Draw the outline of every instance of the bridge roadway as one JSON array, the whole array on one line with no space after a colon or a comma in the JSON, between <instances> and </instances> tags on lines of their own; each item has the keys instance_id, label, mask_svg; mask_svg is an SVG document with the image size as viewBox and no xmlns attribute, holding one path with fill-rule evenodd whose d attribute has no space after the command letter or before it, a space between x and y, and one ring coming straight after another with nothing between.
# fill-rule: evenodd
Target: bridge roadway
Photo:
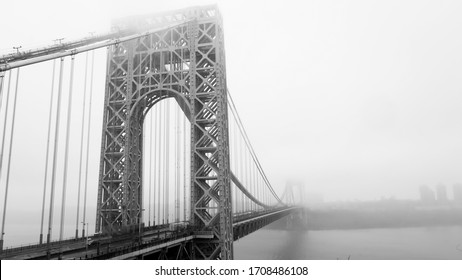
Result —
<instances>
[{"instance_id":1,"label":"bridge roadway","mask_svg":"<svg viewBox=\"0 0 462 280\"><path fill-rule=\"evenodd\" d=\"M167 225L145 227L140 231L114 236L100 236L94 235L87 238L82 238L51 242L50 244L38 244L4 249L0 255L0 259L190 259L188 248L187 246L194 240L196 242L209 242L213 236L212 232L195 231L189 227L181 228L173 228ZM234 240L241 238L285 216L298 209L298 207L285 207L265 211L241 213L237 214L233 217L233 234Z\"/></svg>"}]
</instances>

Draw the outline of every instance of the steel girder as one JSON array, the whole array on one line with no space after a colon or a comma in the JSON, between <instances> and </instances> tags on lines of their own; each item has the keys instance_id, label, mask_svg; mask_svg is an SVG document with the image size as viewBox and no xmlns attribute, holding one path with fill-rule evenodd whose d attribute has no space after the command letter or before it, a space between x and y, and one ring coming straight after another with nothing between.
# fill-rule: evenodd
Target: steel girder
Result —
<instances>
[{"instance_id":1,"label":"steel girder","mask_svg":"<svg viewBox=\"0 0 462 280\"><path fill-rule=\"evenodd\" d=\"M110 48L108 54L102 146L98 192L96 230L113 235L119 232L137 231L142 220L142 141L144 117L149 109L162 99L174 97L191 122L191 224L198 230L214 232L214 239L193 243L192 258L210 258L233 259L233 245L229 152L225 60L222 21L216 6L207 6L158 15L125 19L116 23L116 28L131 30L138 32L163 23L183 22L176 26L129 42L121 43Z\"/></svg>"}]
</instances>

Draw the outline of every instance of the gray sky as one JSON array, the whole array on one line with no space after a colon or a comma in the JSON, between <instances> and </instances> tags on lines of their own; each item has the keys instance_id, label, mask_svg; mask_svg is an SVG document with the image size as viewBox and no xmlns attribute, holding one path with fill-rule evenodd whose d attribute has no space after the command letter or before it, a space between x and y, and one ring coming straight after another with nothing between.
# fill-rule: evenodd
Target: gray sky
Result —
<instances>
[{"instance_id":1,"label":"gray sky","mask_svg":"<svg viewBox=\"0 0 462 280\"><path fill-rule=\"evenodd\" d=\"M51 44L51 40L62 37L70 39L86 36L88 32L109 30L111 18L136 14L142 14L216 2L224 16L228 85L262 165L275 188L281 193L287 179L303 180L310 191L323 193L326 200L378 199L394 195L398 198L417 199L417 187L422 184L434 185L441 183L451 186L462 178L462 1L409 1L405 0L369 1L145 1L59 1L46 0L42 1L8 1L2 4L2 27L0 31L0 53L10 52L12 46L21 45L25 48ZM12 168L12 181L21 187L11 191L11 201L25 195L36 201L40 194L42 173L25 176L37 164L43 162L46 137L43 127L31 127L30 122L46 123L50 78L36 81L31 68L29 76L30 82L20 93L18 104L19 112L16 144L18 149ZM99 80L95 80L95 104L102 104L104 89L104 61L99 61ZM101 110L95 109L95 132L99 133ZM96 161L99 161L99 137L92 149ZM38 83L46 90L45 98L33 89ZM79 145L78 132L73 131L72 145ZM31 119L27 113L32 107L38 115ZM94 204L96 190L88 195ZM78 108L72 117L79 123ZM97 166L90 176L97 178ZM37 141L30 142L31 131ZM29 156L37 161L22 161ZM76 154L70 155L77 161Z\"/></svg>"}]
</instances>

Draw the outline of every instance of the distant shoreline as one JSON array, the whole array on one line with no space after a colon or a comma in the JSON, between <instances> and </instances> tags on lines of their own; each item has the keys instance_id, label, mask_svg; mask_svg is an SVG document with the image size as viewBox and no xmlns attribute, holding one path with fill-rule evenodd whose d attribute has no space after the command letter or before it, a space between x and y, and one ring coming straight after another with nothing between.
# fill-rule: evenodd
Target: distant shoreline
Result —
<instances>
[{"instance_id":1,"label":"distant shoreline","mask_svg":"<svg viewBox=\"0 0 462 280\"><path fill-rule=\"evenodd\" d=\"M433 209L429 210L415 209L340 209L330 209L326 210L306 210L304 214L305 220L300 220L300 216L293 219L288 223L288 218L279 220L269 225L267 229L292 230L337 230L387 228L431 227L438 226L462 226L462 211L459 209Z\"/></svg>"}]
</instances>

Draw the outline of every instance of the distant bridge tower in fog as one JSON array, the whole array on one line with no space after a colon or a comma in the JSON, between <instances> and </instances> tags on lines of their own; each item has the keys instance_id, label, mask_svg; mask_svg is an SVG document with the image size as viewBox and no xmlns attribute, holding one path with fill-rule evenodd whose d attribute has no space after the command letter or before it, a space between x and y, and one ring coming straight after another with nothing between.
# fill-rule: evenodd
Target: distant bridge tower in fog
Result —
<instances>
[{"instance_id":1,"label":"distant bridge tower in fog","mask_svg":"<svg viewBox=\"0 0 462 280\"><path fill-rule=\"evenodd\" d=\"M281 200L284 202L288 205L304 205L306 202L306 198L305 185L303 182L299 181L287 181L286 183L286 187L283 194L282 193Z\"/></svg>"},{"instance_id":2,"label":"distant bridge tower in fog","mask_svg":"<svg viewBox=\"0 0 462 280\"><path fill-rule=\"evenodd\" d=\"M291 230L307 230L307 213L305 208L307 204L307 198L305 188L305 184L300 181L286 181L286 187L282 196L281 199L283 201L288 205L296 205L303 206L299 210L288 215L286 222L286 229Z\"/></svg>"}]
</instances>

